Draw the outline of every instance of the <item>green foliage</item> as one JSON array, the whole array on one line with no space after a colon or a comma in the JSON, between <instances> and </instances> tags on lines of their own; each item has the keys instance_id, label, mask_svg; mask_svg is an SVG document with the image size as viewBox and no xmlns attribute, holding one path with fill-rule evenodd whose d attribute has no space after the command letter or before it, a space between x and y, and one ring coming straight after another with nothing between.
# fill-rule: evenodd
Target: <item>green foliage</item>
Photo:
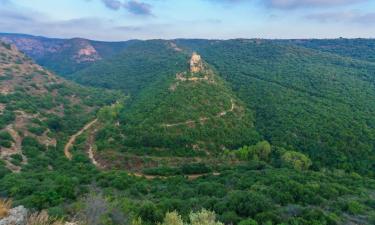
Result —
<instances>
[{"instance_id":1,"label":"green foliage","mask_svg":"<svg viewBox=\"0 0 375 225\"><path fill-rule=\"evenodd\" d=\"M0 146L7 148L10 148L12 145L13 140L12 136L7 132L5 131L0 131Z\"/></svg>"},{"instance_id":2,"label":"green foliage","mask_svg":"<svg viewBox=\"0 0 375 225\"><path fill-rule=\"evenodd\" d=\"M45 127L37 126L30 126L28 129L30 132L34 134L39 136L43 134L45 130ZM55 129L53 130L57 130L59 129Z\"/></svg>"},{"instance_id":3,"label":"green foliage","mask_svg":"<svg viewBox=\"0 0 375 225\"><path fill-rule=\"evenodd\" d=\"M216 220L216 214L213 212L203 209L199 212L191 213L189 216L191 225L222 225L224 224Z\"/></svg>"},{"instance_id":4,"label":"green foliage","mask_svg":"<svg viewBox=\"0 0 375 225\"><path fill-rule=\"evenodd\" d=\"M5 110L1 116L0 117L0 129L2 129L8 125L10 123L14 121L15 117L14 113L13 112L9 110Z\"/></svg>"},{"instance_id":5,"label":"green foliage","mask_svg":"<svg viewBox=\"0 0 375 225\"><path fill-rule=\"evenodd\" d=\"M310 157L314 162L314 169L324 167L339 168L349 171L356 171L362 173L373 174L374 149L375 117L370 112L374 105L370 100L375 94L373 87L375 66L371 63L355 60L350 58L313 50L302 47L269 40L236 40L220 41L198 40L178 40L176 45L198 51L207 62L214 67L249 109L254 110L256 130L274 146L279 146L288 149L297 149ZM337 49L346 48L345 40L339 45L333 41L331 46ZM350 54L360 55L362 51L352 50ZM372 42L364 40L361 49L366 49L366 43ZM368 56L372 55L370 46L365 52L369 51Z\"/></svg>"},{"instance_id":6,"label":"green foliage","mask_svg":"<svg viewBox=\"0 0 375 225\"><path fill-rule=\"evenodd\" d=\"M6 169L6 165L4 161L2 160L0 160L0 179L4 177L6 175L10 173L12 172L7 168Z\"/></svg>"},{"instance_id":7,"label":"green foliage","mask_svg":"<svg viewBox=\"0 0 375 225\"><path fill-rule=\"evenodd\" d=\"M208 67L207 71L214 81L186 82L180 82L174 91L169 88L177 82L175 79L176 73L169 74L169 78L162 79L151 87L145 89L121 115L122 133L127 134L123 140L122 146L137 147L135 148L143 147L171 149L185 149L208 150L212 152L218 152L223 148L227 148L231 149L249 143L254 143L260 138L253 126L253 119L252 114L245 110L242 104L226 86L221 79L214 74ZM186 69L181 68L181 72Z\"/></svg>"},{"instance_id":8,"label":"green foliage","mask_svg":"<svg viewBox=\"0 0 375 225\"><path fill-rule=\"evenodd\" d=\"M123 110L124 106L122 103L118 102L110 106L105 106L100 109L97 115L98 119L105 123L112 123L119 118L119 113L120 115L121 110Z\"/></svg>"},{"instance_id":9,"label":"green foliage","mask_svg":"<svg viewBox=\"0 0 375 225\"><path fill-rule=\"evenodd\" d=\"M14 154L12 155L11 156L11 162L13 165L20 166L23 160L23 159L22 155L18 154Z\"/></svg>"},{"instance_id":10,"label":"green foliage","mask_svg":"<svg viewBox=\"0 0 375 225\"><path fill-rule=\"evenodd\" d=\"M246 144L251 145L232 152L248 162L233 161L239 165L214 165L221 175L215 176L209 174L195 179L186 179L182 176L149 180L130 175L125 171L98 171L79 147L75 149L73 160L69 161L63 156L63 147L67 138L78 130L95 115L96 110L86 111L91 108L98 109L111 104L122 95L64 83L47 85L47 91L58 93L42 96L30 95L27 89L39 87L30 83L16 88L14 93L6 96L0 95L0 102L8 106L0 118L0 128L4 127L14 120L14 111L19 110L43 116L46 120L32 121L35 127L50 128L50 134L58 140L57 146L48 148L32 137L23 137L22 150L28 160L19 173L10 173L4 161L0 161L0 195L14 199L16 205L22 204L31 209L48 209L58 215L74 214L77 209L71 206L93 187L104 193L109 209L118 209L128 215L133 224L152 224L161 223L166 212L180 212L167 214L164 224L220 224L215 217L228 224L324 224L331 225L345 223L354 218L360 218L363 223L372 224L374 220L374 197L375 181L366 175L372 175L374 135L373 106L373 73L375 69L372 64L275 42L257 40L206 41L202 40L176 40L178 44L187 48L195 48L215 68L216 86L206 84L181 85L172 94L169 89L176 73L186 69L186 55L168 48L168 42L160 41L140 42L112 61L105 61L82 72L83 76L75 79L95 85L121 90L132 94L132 98L124 109L107 107L97 114L101 121L108 121L97 134L96 138L99 151L111 149L130 155L152 155L147 160L159 157L174 156L171 160L199 156L203 163L183 165L179 167L159 167L149 173L172 175L210 172L212 165L206 166L205 160L214 158L215 154L197 150L204 147L220 152L224 147L236 149ZM158 128L156 124L205 116L209 117L230 106L232 97L238 106L237 111L227 114L225 119L215 119L192 127L176 128L170 131ZM116 224L115 215L105 214L102 222ZM63 114L48 113L60 105L64 106ZM73 95L79 100L79 104L74 104L69 100ZM21 156L13 156L14 163L20 163ZM314 162L313 170L307 170L311 165L310 157ZM282 149L298 149L302 152L286 151ZM119 126L112 123L119 119ZM329 170L337 167L345 170ZM81 145L85 142L82 136Z\"/></svg>"},{"instance_id":11,"label":"green foliage","mask_svg":"<svg viewBox=\"0 0 375 225\"><path fill-rule=\"evenodd\" d=\"M258 224L255 220L251 219L245 219L247 220L243 220L238 224L241 225L258 225Z\"/></svg>"},{"instance_id":12,"label":"green foliage","mask_svg":"<svg viewBox=\"0 0 375 225\"><path fill-rule=\"evenodd\" d=\"M325 52L336 54L343 56L352 58L371 62L375 62L375 45L373 39L364 39L360 38L352 39L341 38L337 39L328 39L294 40L288 40L284 42L292 44L298 45L309 48L314 49Z\"/></svg>"},{"instance_id":13,"label":"green foliage","mask_svg":"<svg viewBox=\"0 0 375 225\"><path fill-rule=\"evenodd\" d=\"M203 163L192 163L190 164L185 164L179 167L170 167L164 166L151 168L147 168L143 170L144 173L150 175L168 176L177 175L186 175L199 174L203 174L208 173L212 171L210 167Z\"/></svg>"},{"instance_id":14,"label":"green foliage","mask_svg":"<svg viewBox=\"0 0 375 225\"><path fill-rule=\"evenodd\" d=\"M356 215L358 214L362 214L364 211L364 206L360 203L357 201L350 201L346 203L345 210L352 214Z\"/></svg>"},{"instance_id":15,"label":"green foliage","mask_svg":"<svg viewBox=\"0 0 375 225\"><path fill-rule=\"evenodd\" d=\"M281 159L285 166L291 167L298 170L307 170L312 164L311 160L305 155L302 153L294 151L286 151L281 157Z\"/></svg>"},{"instance_id":16,"label":"green foliage","mask_svg":"<svg viewBox=\"0 0 375 225\"><path fill-rule=\"evenodd\" d=\"M164 222L160 224L162 225L184 225L184 223L181 216L175 211L173 212L167 212L163 221Z\"/></svg>"},{"instance_id":17,"label":"green foliage","mask_svg":"<svg viewBox=\"0 0 375 225\"><path fill-rule=\"evenodd\" d=\"M238 158L241 160L256 160L256 161L260 160L265 161L269 161L271 152L272 149L270 144L266 141L260 141L262 142L258 142L256 145L250 146L244 146L239 149L233 153L236 155L237 159Z\"/></svg>"},{"instance_id":18,"label":"green foliage","mask_svg":"<svg viewBox=\"0 0 375 225\"><path fill-rule=\"evenodd\" d=\"M155 82L166 76L174 76L177 72L181 72L181 68L186 68L186 60L185 56L168 47L168 42L160 40L153 40L146 42L135 42L129 45L127 50L116 56L95 64L94 65L69 76L71 78L79 83L92 86L120 90L135 97L143 89L151 85Z\"/></svg>"}]
</instances>

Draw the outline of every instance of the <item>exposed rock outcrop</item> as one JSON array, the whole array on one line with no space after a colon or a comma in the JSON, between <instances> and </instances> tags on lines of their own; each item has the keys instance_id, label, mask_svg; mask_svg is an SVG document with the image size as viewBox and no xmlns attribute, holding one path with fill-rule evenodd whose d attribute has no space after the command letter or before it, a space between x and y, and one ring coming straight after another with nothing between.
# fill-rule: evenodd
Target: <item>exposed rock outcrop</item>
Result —
<instances>
[{"instance_id":1,"label":"exposed rock outcrop","mask_svg":"<svg viewBox=\"0 0 375 225\"><path fill-rule=\"evenodd\" d=\"M23 206L19 206L9 210L9 215L6 217L0 220L0 225L26 225L27 221L28 210Z\"/></svg>"},{"instance_id":2,"label":"exposed rock outcrop","mask_svg":"<svg viewBox=\"0 0 375 225\"><path fill-rule=\"evenodd\" d=\"M200 72L204 69L203 67L203 63L201 57L201 56L194 52L192 55L191 59L190 60L190 72L192 73L196 73Z\"/></svg>"}]
</instances>

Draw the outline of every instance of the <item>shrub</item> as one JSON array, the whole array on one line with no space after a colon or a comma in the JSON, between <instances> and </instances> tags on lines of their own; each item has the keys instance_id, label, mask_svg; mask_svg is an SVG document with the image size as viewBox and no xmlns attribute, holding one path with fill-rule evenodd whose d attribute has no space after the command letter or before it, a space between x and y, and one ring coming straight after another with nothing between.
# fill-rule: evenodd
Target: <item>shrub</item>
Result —
<instances>
[{"instance_id":1,"label":"shrub","mask_svg":"<svg viewBox=\"0 0 375 225\"><path fill-rule=\"evenodd\" d=\"M258 224L255 220L251 219L245 219L247 220L243 220L237 225L258 225Z\"/></svg>"},{"instance_id":2,"label":"shrub","mask_svg":"<svg viewBox=\"0 0 375 225\"><path fill-rule=\"evenodd\" d=\"M10 200L6 200L0 199L0 219L4 218L4 217L8 216L9 210L10 210L12 205L12 201Z\"/></svg>"},{"instance_id":3,"label":"shrub","mask_svg":"<svg viewBox=\"0 0 375 225\"><path fill-rule=\"evenodd\" d=\"M0 140L0 146L1 146L5 148L11 148L12 144L12 142L5 140Z\"/></svg>"},{"instance_id":4,"label":"shrub","mask_svg":"<svg viewBox=\"0 0 375 225\"><path fill-rule=\"evenodd\" d=\"M201 211L197 212L191 212L189 216L190 222L191 223L187 223L183 221L181 216L175 211L166 213L166 215L161 225L213 225L224 225L224 224L216 220L216 216L215 212L210 211L203 209ZM133 225L139 225L143 222L139 223L134 223L133 221ZM139 218L138 221L142 221Z\"/></svg>"},{"instance_id":5,"label":"shrub","mask_svg":"<svg viewBox=\"0 0 375 225\"><path fill-rule=\"evenodd\" d=\"M297 170L307 170L312 164L311 160L307 156L302 153L294 151L288 151L284 153L281 158L283 163L285 166L293 168Z\"/></svg>"},{"instance_id":6,"label":"shrub","mask_svg":"<svg viewBox=\"0 0 375 225\"><path fill-rule=\"evenodd\" d=\"M184 223L181 216L175 211L174 212L170 212L166 213L163 223L160 225L184 225Z\"/></svg>"},{"instance_id":7,"label":"shrub","mask_svg":"<svg viewBox=\"0 0 375 225\"><path fill-rule=\"evenodd\" d=\"M267 161L269 160L269 156L271 153L271 145L266 141L260 141L262 142L258 142L256 145L250 146L244 146L236 151L235 154L240 160L257 160Z\"/></svg>"},{"instance_id":8,"label":"shrub","mask_svg":"<svg viewBox=\"0 0 375 225\"><path fill-rule=\"evenodd\" d=\"M216 220L216 216L215 212L210 211L203 209L200 212L192 213L191 212L189 216L191 225L222 225L224 224Z\"/></svg>"},{"instance_id":9,"label":"shrub","mask_svg":"<svg viewBox=\"0 0 375 225\"><path fill-rule=\"evenodd\" d=\"M182 166L181 170L183 174L201 174L211 172L211 169L209 167L202 163L197 163L193 164L186 164Z\"/></svg>"},{"instance_id":10,"label":"shrub","mask_svg":"<svg viewBox=\"0 0 375 225\"><path fill-rule=\"evenodd\" d=\"M347 211L352 214L359 214L363 213L364 209L364 206L360 203L356 201L351 201L347 203L346 207L346 211Z\"/></svg>"},{"instance_id":11,"label":"shrub","mask_svg":"<svg viewBox=\"0 0 375 225\"><path fill-rule=\"evenodd\" d=\"M23 160L22 155L18 154L13 154L15 155L11 155L11 163L17 166L20 166Z\"/></svg>"},{"instance_id":12,"label":"shrub","mask_svg":"<svg viewBox=\"0 0 375 225\"><path fill-rule=\"evenodd\" d=\"M46 211L41 211L43 212L31 214L28 219L27 221L27 225L64 225L65 223L61 220L55 219L57 218L50 217Z\"/></svg>"}]
</instances>

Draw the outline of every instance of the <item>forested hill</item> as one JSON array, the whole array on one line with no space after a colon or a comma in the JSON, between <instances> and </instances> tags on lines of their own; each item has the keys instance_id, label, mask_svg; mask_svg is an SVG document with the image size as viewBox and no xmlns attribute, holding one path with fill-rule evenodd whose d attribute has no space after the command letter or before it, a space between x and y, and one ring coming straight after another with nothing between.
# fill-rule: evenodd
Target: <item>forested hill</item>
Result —
<instances>
[{"instance_id":1,"label":"forested hill","mask_svg":"<svg viewBox=\"0 0 375 225\"><path fill-rule=\"evenodd\" d=\"M372 100L375 96L375 64L355 60L304 48L288 45L281 45L272 41L252 40L234 40L230 41L216 41L207 43L200 41L191 42L187 41L179 44L197 49L207 61L216 68L224 79L231 84L233 89L239 96L256 114L256 125L259 132L272 143L280 146L297 149L307 153L313 158L317 168L328 165L348 169L353 169L363 171L373 171L374 161L374 138L375 106Z\"/></svg>"},{"instance_id":2,"label":"forested hill","mask_svg":"<svg viewBox=\"0 0 375 225\"><path fill-rule=\"evenodd\" d=\"M287 43L295 45L303 46L309 48L340 55L343 56L366 61L375 62L375 39L364 39L360 38L354 39L338 38L340 39L307 39L285 40L280 43Z\"/></svg>"},{"instance_id":3,"label":"forested hill","mask_svg":"<svg viewBox=\"0 0 375 225\"><path fill-rule=\"evenodd\" d=\"M80 83L109 88L119 89L131 93L135 99L139 93L144 93L151 89L146 88L157 84L158 80L167 75L176 74L186 61L180 51L188 52L197 51L231 87L240 100L244 102L247 109L255 112L255 125L258 132L267 140L275 145L307 153L313 159L315 168L328 167L335 167L367 173L373 171L375 122L374 102L370 100L375 97L374 81L375 64L293 45L287 45L265 40L236 40L220 41L198 40L178 40L174 41L146 41L130 46L125 53L110 60L105 60L72 76Z\"/></svg>"},{"instance_id":4,"label":"forested hill","mask_svg":"<svg viewBox=\"0 0 375 225\"><path fill-rule=\"evenodd\" d=\"M138 42L131 45L122 53L109 59L99 62L94 65L69 76L69 78L81 84L112 89L122 90L124 92L133 96L136 96L145 88L156 83L167 76L173 76L177 73L185 70L187 66L188 54L183 52L175 46L174 47L173 42L161 40L151 40L153 41Z\"/></svg>"},{"instance_id":5,"label":"forested hill","mask_svg":"<svg viewBox=\"0 0 375 225\"><path fill-rule=\"evenodd\" d=\"M28 169L47 170L55 165L51 160L62 156L61 148L67 137L83 126L90 118L94 117L97 110L101 107L116 101L119 95L110 91L96 90L92 88L85 88L66 81L56 76L35 63L29 58L17 50L15 46L0 42L0 178L9 170L17 172Z\"/></svg>"},{"instance_id":6,"label":"forested hill","mask_svg":"<svg viewBox=\"0 0 375 225\"><path fill-rule=\"evenodd\" d=\"M66 39L48 38L36 36L19 34L14 34L0 33L0 40L4 41L4 42L16 45L18 49L32 58L40 65L60 75L64 76L85 68L93 64L98 61L111 57L125 50L128 45L137 41L117 42L106 42L96 41L80 38Z\"/></svg>"},{"instance_id":7,"label":"forested hill","mask_svg":"<svg viewBox=\"0 0 375 225\"><path fill-rule=\"evenodd\" d=\"M0 220L7 219L12 207L23 205L32 212L43 212L29 216L36 222L27 224L121 224L143 225L166 224L310 225L375 224L374 140L375 136L374 78L375 64L368 62L295 45L262 40L235 40L221 41L199 40L152 41L133 42L125 51L111 59L101 59L71 77L83 84L117 90L130 94L130 101L123 101L121 93L110 90L84 87L65 80L36 64L14 46L0 42L0 197L11 201L0 199ZM65 146L72 158L64 156Z\"/></svg>"},{"instance_id":8,"label":"forested hill","mask_svg":"<svg viewBox=\"0 0 375 225\"><path fill-rule=\"evenodd\" d=\"M255 130L253 115L226 85L223 81L200 56L194 53L189 60L186 60L186 68L168 76L152 86L145 89L131 106L127 108L123 115L123 133L127 135L122 141L123 145L138 148L147 147L165 149L170 151L183 150L187 152L192 149L198 152L205 151L209 154L216 152L222 153L226 149L235 149L250 144L254 144L261 139Z\"/></svg>"}]
</instances>

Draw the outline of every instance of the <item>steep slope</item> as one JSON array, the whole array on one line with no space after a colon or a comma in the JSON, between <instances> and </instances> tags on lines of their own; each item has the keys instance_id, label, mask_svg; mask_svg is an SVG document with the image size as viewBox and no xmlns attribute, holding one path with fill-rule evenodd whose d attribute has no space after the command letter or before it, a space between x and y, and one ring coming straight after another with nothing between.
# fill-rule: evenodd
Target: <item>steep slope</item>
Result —
<instances>
[{"instance_id":1,"label":"steep slope","mask_svg":"<svg viewBox=\"0 0 375 225\"><path fill-rule=\"evenodd\" d=\"M293 148L307 153L313 159L315 168L327 166L372 173L374 168L375 120L375 106L372 100L375 96L375 64L354 60L303 48L281 44L272 41L262 40L201 41L187 41L178 42L180 46L193 47L199 50L204 58L213 65L226 81L231 84L233 89L248 106L256 112L256 126L259 132L273 144L287 148Z\"/></svg>"},{"instance_id":2,"label":"steep slope","mask_svg":"<svg viewBox=\"0 0 375 225\"><path fill-rule=\"evenodd\" d=\"M371 62L375 62L375 39L360 39L362 38L352 39L341 38L339 39L307 39L285 40L279 42L284 43L292 44L309 48L321 51L340 55L346 57L350 57L355 59L367 61Z\"/></svg>"},{"instance_id":3,"label":"steep slope","mask_svg":"<svg viewBox=\"0 0 375 225\"><path fill-rule=\"evenodd\" d=\"M140 91L156 82L162 78L181 71L185 67L186 61L186 56L173 46L170 41L156 40L151 40L153 41L136 42L128 46L126 51L112 58L99 62L92 66L91 66L68 77L81 84L120 90L133 96L138 95Z\"/></svg>"},{"instance_id":4,"label":"steep slope","mask_svg":"<svg viewBox=\"0 0 375 225\"><path fill-rule=\"evenodd\" d=\"M116 126L109 126L99 131L96 136L97 157L108 164L113 155L115 150L129 156L133 155L146 156L164 156L164 160L175 157L207 157L222 154L224 149L232 149L255 143L261 139L255 129L253 115L233 93L211 67L197 54L193 53L191 57L185 55L185 66L179 72L163 77L153 84L141 91L139 95L121 112L119 122Z\"/></svg>"},{"instance_id":5,"label":"steep slope","mask_svg":"<svg viewBox=\"0 0 375 225\"><path fill-rule=\"evenodd\" d=\"M82 126L86 121L92 117L100 106L111 103L116 97L116 95L97 90L84 88L67 82L47 71L17 50L15 46L0 42L0 145L0 159L5 161L7 167L13 171L19 171L23 166L33 165L37 162L35 157L48 149L51 150L59 148L59 145L63 144L67 136ZM38 164L43 162L40 158Z\"/></svg>"},{"instance_id":6,"label":"steep slope","mask_svg":"<svg viewBox=\"0 0 375 225\"><path fill-rule=\"evenodd\" d=\"M4 34L0 33L0 40L13 44L27 55L33 59L39 64L61 75L67 75L73 73L89 66L105 58L108 58L121 52L132 42L107 42L93 41L81 38L65 39L60 39L40 37L18 34Z\"/></svg>"},{"instance_id":7,"label":"steep slope","mask_svg":"<svg viewBox=\"0 0 375 225\"><path fill-rule=\"evenodd\" d=\"M374 102L370 100L375 97L374 82L375 64L368 62L363 62L353 59L302 47L273 41L257 39L253 40L230 40L226 41L194 40L152 41L140 42L128 48L127 52L112 61L106 60L95 66L75 75L80 82L102 87L118 89L131 93L133 101L141 97L145 103L139 106L138 111L150 109L151 102L160 86L169 75L179 73L186 60L177 56L184 52L197 51L231 87L236 95L246 104L245 109L255 112L255 125L259 133L274 145L307 153L313 159L316 169L325 166L372 173L374 164L375 128ZM164 87L165 91L170 87Z\"/></svg>"}]
</instances>

